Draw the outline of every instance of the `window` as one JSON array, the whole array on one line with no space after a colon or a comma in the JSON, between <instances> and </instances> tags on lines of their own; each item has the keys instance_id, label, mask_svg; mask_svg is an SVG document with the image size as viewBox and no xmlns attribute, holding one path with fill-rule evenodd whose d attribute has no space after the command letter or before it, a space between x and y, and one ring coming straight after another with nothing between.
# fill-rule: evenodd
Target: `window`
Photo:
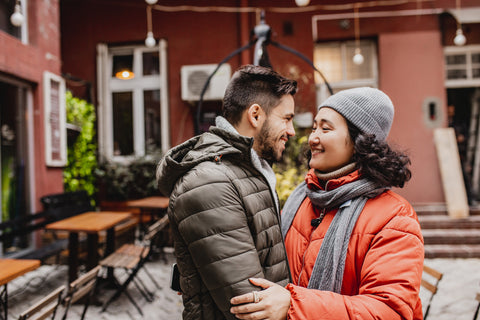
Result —
<instances>
[{"instance_id":1,"label":"window","mask_svg":"<svg viewBox=\"0 0 480 320\"><path fill-rule=\"evenodd\" d=\"M161 40L158 48L149 49L143 46L127 47L108 47L102 44L97 47L98 53L99 77L103 80L99 82L99 148L102 157L112 160L128 159L132 157L149 155L159 151L167 151L169 146L168 109L166 58L166 42Z\"/></svg>"},{"instance_id":2,"label":"window","mask_svg":"<svg viewBox=\"0 0 480 320\"><path fill-rule=\"evenodd\" d=\"M444 50L446 71L445 73L446 79L445 83L447 87L453 88L458 87L463 87L480 86L480 46L474 45L475 46L451 47L446 47Z\"/></svg>"},{"instance_id":3,"label":"window","mask_svg":"<svg viewBox=\"0 0 480 320\"><path fill-rule=\"evenodd\" d=\"M355 53L356 46L354 41L322 43L316 44L314 50L314 63L317 69L319 69L325 77L332 88L334 93L341 90L361 86L365 86L378 87L378 72L376 50L376 46L374 42L370 40L360 40L360 46L361 52L364 57L364 62L360 65L354 64L352 59ZM329 95L326 85L320 75L316 72L315 79L317 86L317 97L318 103L325 100Z\"/></svg>"}]
</instances>

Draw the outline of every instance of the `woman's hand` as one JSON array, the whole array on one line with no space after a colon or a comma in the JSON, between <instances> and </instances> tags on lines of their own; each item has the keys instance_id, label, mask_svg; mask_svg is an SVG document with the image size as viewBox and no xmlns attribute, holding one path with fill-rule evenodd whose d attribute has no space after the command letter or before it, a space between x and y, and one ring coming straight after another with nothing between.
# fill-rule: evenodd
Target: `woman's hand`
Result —
<instances>
[{"instance_id":1,"label":"woman's hand","mask_svg":"<svg viewBox=\"0 0 480 320\"><path fill-rule=\"evenodd\" d=\"M290 292L281 286L267 280L259 278L252 278L248 280L254 285L265 289L255 293L251 292L239 296L233 297L230 301L233 306L229 311L239 319L257 319L280 320L286 319L288 310L290 306ZM259 301L255 303L255 298Z\"/></svg>"}]
</instances>

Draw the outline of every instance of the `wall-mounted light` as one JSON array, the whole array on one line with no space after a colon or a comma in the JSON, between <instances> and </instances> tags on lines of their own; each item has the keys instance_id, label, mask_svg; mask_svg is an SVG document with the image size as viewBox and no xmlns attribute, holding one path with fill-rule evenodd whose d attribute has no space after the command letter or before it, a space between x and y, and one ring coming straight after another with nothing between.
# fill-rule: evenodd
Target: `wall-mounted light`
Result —
<instances>
[{"instance_id":1,"label":"wall-mounted light","mask_svg":"<svg viewBox=\"0 0 480 320\"><path fill-rule=\"evenodd\" d=\"M126 80L133 79L135 75L134 74L131 70L127 69L123 69L115 73L115 77L121 80Z\"/></svg>"},{"instance_id":2,"label":"wall-mounted light","mask_svg":"<svg viewBox=\"0 0 480 320\"><path fill-rule=\"evenodd\" d=\"M22 13L20 0L16 0L15 6L14 8L14 12L10 17L10 21L12 24L13 25L17 27L21 27L24 21L24 17Z\"/></svg>"},{"instance_id":3,"label":"wall-mounted light","mask_svg":"<svg viewBox=\"0 0 480 320\"><path fill-rule=\"evenodd\" d=\"M158 1L159 0L145 0L147 4L152 5L156 4Z\"/></svg>"}]
</instances>

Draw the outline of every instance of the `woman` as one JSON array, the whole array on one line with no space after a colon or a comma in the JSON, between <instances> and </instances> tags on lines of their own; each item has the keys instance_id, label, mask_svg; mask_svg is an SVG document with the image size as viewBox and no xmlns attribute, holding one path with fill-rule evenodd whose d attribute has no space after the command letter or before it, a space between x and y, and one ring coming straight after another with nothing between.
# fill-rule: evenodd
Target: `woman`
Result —
<instances>
[{"instance_id":1,"label":"woman","mask_svg":"<svg viewBox=\"0 0 480 320\"><path fill-rule=\"evenodd\" d=\"M422 319L422 308L419 296L424 254L423 240L416 213L406 200L392 191L390 187L402 187L412 176L407 166L411 163L407 156L391 149L385 140L393 122L394 107L388 96L379 90L371 88L357 88L342 91L330 97L319 107L309 139L311 152L310 169L303 184L298 186L288 199L282 211L282 232L284 236L293 282L285 288L262 279L249 279L264 290L231 298L231 312L241 319Z\"/></svg>"}]
</instances>

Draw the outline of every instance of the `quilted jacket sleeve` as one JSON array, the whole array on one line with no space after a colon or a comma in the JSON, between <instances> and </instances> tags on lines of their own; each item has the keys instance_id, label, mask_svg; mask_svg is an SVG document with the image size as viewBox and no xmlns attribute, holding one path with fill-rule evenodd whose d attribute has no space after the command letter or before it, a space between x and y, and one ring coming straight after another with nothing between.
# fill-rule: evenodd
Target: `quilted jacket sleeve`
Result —
<instances>
[{"instance_id":1,"label":"quilted jacket sleeve","mask_svg":"<svg viewBox=\"0 0 480 320\"><path fill-rule=\"evenodd\" d=\"M346 295L323 291L304 288L290 284L286 288L290 290L292 296L288 319L386 319L392 320L399 319L421 319L421 313L418 296L424 256L423 242L419 225L411 217L395 217L374 236L367 252L363 259L359 280L359 290L357 295ZM348 259L345 263L353 263Z\"/></svg>"},{"instance_id":2,"label":"quilted jacket sleeve","mask_svg":"<svg viewBox=\"0 0 480 320\"><path fill-rule=\"evenodd\" d=\"M179 268L183 279L181 283L185 301L203 295L202 290L208 290L215 303L227 319L234 319L229 310L231 297L255 290L247 279L251 277L264 277L249 225L250 217L246 216L243 204L234 185L224 173L213 165L206 164L198 166L185 175L175 189L171 197L171 203L170 220L174 222L174 227L177 237L175 247Z\"/></svg>"}]
</instances>

